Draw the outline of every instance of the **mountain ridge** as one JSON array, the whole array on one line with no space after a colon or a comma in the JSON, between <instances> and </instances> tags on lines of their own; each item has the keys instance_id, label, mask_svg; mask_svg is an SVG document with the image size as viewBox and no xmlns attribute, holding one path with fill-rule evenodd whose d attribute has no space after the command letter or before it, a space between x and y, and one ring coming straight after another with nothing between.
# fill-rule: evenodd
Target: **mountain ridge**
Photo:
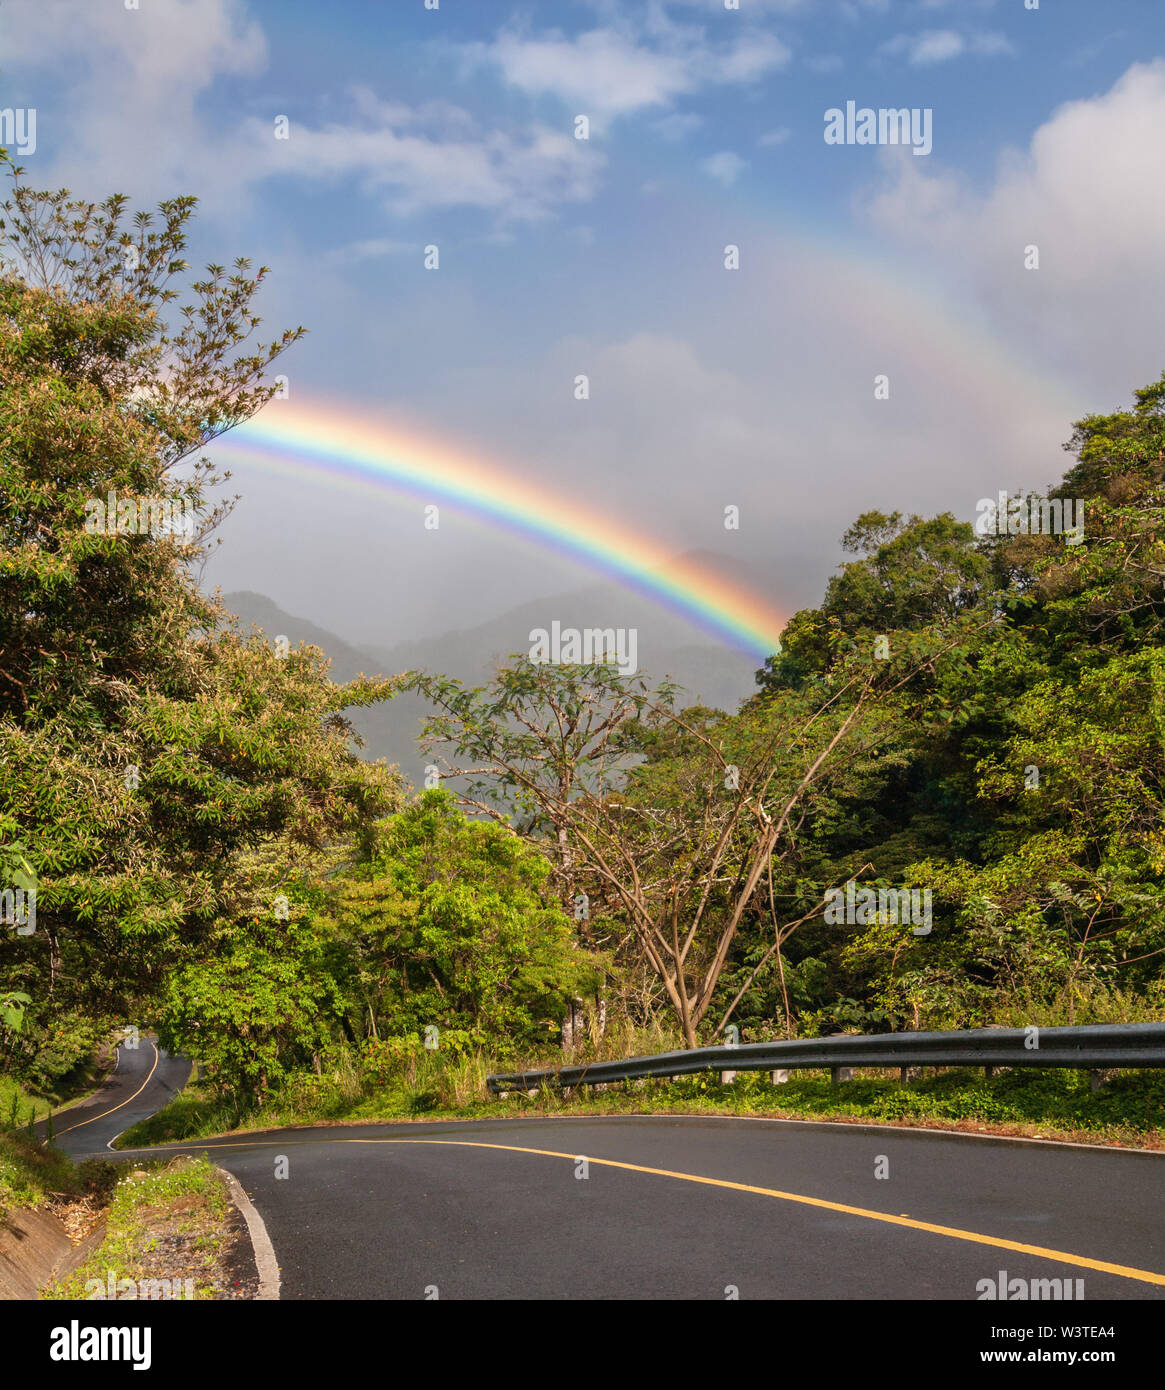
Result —
<instances>
[{"instance_id":1,"label":"mountain ridge","mask_svg":"<svg viewBox=\"0 0 1165 1390\"><path fill-rule=\"evenodd\" d=\"M730 711L755 690L755 673L762 659L718 644L712 636L701 641L689 619L667 610L657 601L608 581L521 603L484 623L384 645L354 642L314 622L288 612L267 595L244 589L220 596L244 628L253 625L271 637L286 636L293 646L305 641L320 648L331 661L334 679L348 682L357 676L394 675L411 669L445 674L472 684L483 684L512 653L522 654L529 649L529 631L559 621L563 626L636 628L639 664L654 682L666 677L683 687L685 704L699 703ZM422 721L432 708L419 696L406 692L380 705L348 714L364 745L361 756L387 759L418 783L423 776L424 758L415 742ZM732 578L755 584L747 565L731 564Z\"/></svg>"}]
</instances>

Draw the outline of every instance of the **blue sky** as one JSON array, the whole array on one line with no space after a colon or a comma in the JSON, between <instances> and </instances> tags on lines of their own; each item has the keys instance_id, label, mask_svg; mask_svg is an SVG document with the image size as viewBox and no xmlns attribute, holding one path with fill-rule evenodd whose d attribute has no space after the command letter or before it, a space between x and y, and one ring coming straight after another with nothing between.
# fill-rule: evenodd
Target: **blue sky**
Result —
<instances>
[{"instance_id":1,"label":"blue sky","mask_svg":"<svg viewBox=\"0 0 1165 1390\"><path fill-rule=\"evenodd\" d=\"M203 208L190 253L196 262L249 254L273 267L262 308L272 329L302 322L311 334L284 362L296 400L335 399L403 415L680 548L708 548L755 565L785 607L814 601L838 559L837 537L864 507L974 515L978 497L1055 478L1072 418L1116 406L1165 367L1159 262L1165 219L1165 8L1148 0L1041 0L799 0L666 0L529 3L294 0L139 0L7 0L0 11L1 104L37 109L37 149L23 159L29 181L101 197L117 188L145 201L193 191ZM520 548L469 518L453 518L439 558L418 527L416 501L386 495L379 506L240 468L233 482L243 495L208 577L225 588L250 587L346 636L383 642L469 623L588 578L576 562ZM846 104L933 110L933 152L824 144L824 111ZM718 520L725 502L742 506L741 532L727 537ZM568 389L577 372L592 376L592 399L580 408ZM741 246L741 271L723 270L722 247ZM441 270L423 270L423 246L440 245ZM873 401L876 374L890 376L891 399ZM1025 245L1040 245L1039 271L1022 267ZM578 114L590 119L590 140L573 138ZM273 138L278 115L290 120L290 139Z\"/></svg>"}]
</instances>

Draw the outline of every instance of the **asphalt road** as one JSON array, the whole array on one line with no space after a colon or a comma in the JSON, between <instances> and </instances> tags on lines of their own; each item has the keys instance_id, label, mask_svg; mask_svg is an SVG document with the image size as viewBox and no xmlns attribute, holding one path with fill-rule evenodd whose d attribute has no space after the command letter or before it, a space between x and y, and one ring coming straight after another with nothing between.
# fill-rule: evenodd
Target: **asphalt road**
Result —
<instances>
[{"instance_id":1,"label":"asphalt road","mask_svg":"<svg viewBox=\"0 0 1165 1390\"><path fill-rule=\"evenodd\" d=\"M134 1049L125 1044L118 1049L116 1067L102 1087L83 1103L53 1116L54 1145L72 1157L98 1154L109 1159L106 1147L115 1136L167 1105L184 1087L191 1071L189 1060L171 1056L144 1035ZM42 1139L46 1135L47 1121L39 1121L35 1127Z\"/></svg>"},{"instance_id":2,"label":"asphalt road","mask_svg":"<svg viewBox=\"0 0 1165 1390\"><path fill-rule=\"evenodd\" d=\"M668 1116L393 1124L271 1131L133 1153L204 1152L239 1178L265 1222L280 1266L285 1300L374 1299L978 1299L982 1280L1047 1279L1082 1280L1084 1300L1165 1298L1165 1155L813 1123ZM109 1140L166 1099L185 1077L185 1062L152 1053L144 1040L138 1056L123 1055L108 1090L60 1120L59 1146L76 1156L103 1151Z\"/></svg>"}]
</instances>

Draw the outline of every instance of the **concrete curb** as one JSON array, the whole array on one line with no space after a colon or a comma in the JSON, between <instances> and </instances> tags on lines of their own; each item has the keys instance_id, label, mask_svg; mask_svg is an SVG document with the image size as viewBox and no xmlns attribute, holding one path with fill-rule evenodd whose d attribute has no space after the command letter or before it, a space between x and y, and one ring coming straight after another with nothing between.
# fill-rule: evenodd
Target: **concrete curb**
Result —
<instances>
[{"instance_id":1,"label":"concrete curb","mask_svg":"<svg viewBox=\"0 0 1165 1390\"><path fill-rule=\"evenodd\" d=\"M251 1240L259 1276L259 1288L255 1301L279 1301L281 1280L275 1253L263 1220L245 1192L239 1180L229 1171L220 1167L215 1169L226 1181L233 1201L245 1220Z\"/></svg>"}]
</instances>

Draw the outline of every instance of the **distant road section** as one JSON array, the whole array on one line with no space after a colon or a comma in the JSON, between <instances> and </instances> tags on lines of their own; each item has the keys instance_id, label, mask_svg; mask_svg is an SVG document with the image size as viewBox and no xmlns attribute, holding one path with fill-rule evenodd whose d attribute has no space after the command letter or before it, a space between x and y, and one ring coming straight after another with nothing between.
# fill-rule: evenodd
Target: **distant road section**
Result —
<instances>
[{"instance_id":1,"label":"distant road section","mask_svg":"<svg viewBox=\"0 0 1165 1390\"><path fill-rule=\"evenodd\" d=\"M119 1046L116 1068L101 1088L83 1103L53 1117L55 1147L73 1157L102 1153L117 1135L166 1106L186 1084L191 1068L188 1059L173 1057L158 1047L153 1039L143 1036L136 1048ZM44 1139L47 1129L47 1120L36 1124L36 1132Z\"/></svg>"}]
</instances>

